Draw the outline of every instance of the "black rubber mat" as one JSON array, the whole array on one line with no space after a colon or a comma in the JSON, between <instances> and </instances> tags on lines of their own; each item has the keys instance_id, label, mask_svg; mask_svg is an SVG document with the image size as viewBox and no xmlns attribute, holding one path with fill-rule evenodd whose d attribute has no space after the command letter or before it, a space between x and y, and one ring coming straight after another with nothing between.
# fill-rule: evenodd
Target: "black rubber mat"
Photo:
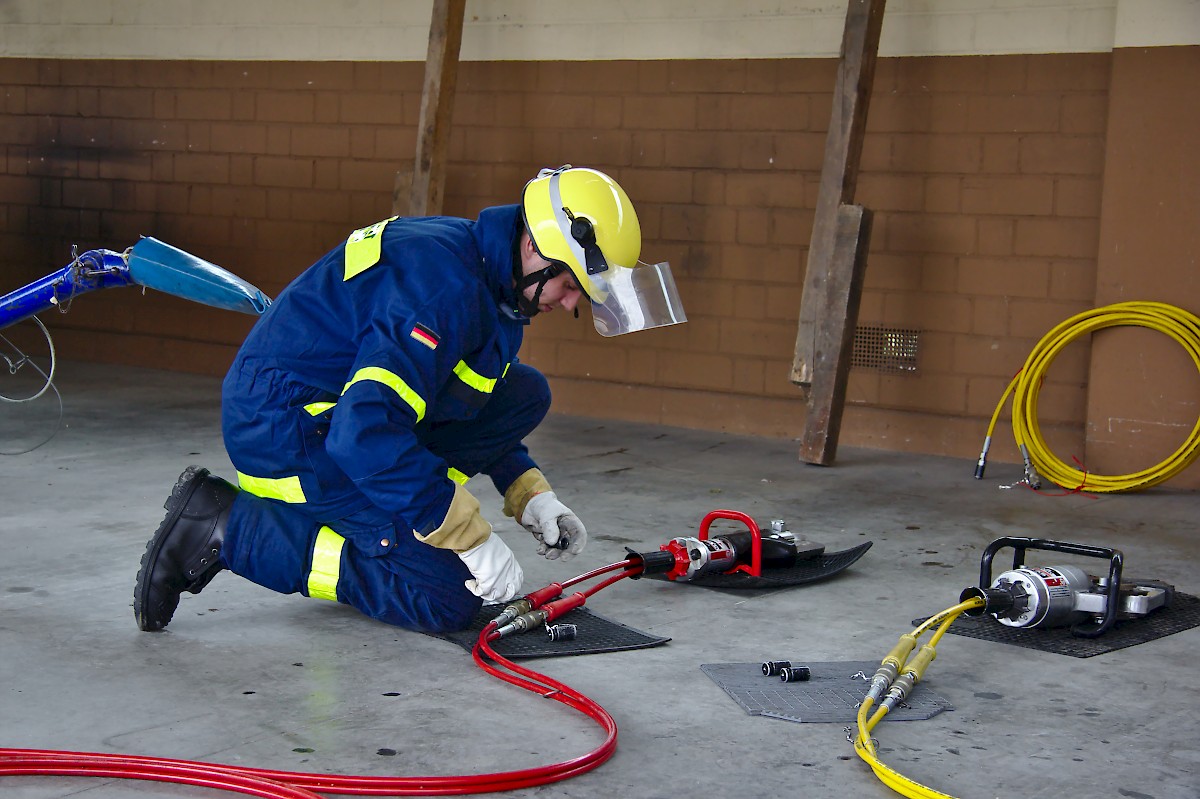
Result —
<instances>
[{"instance_id":1,"label":"black rubber mat","mask_svg":"<svg viewBox=\"0 0 1200 799\"><path fill-rule=\"evenodd\" d=\"M1012 628L1002 624L990 616L969 617L961 616L949 627L948 633L1081 658L1085 658L1148 642L1165 636L1200 626L1200 598L1176 592L1170 605L1160 608L1141 618L1116 621L1112 628L1097 638L1081 638L1072 636L1068 627L1041 629ZM926 619L917 619L912 623L917 626Z\"/></svg>"},{"instance_id":2,"label":"black rubber mat","mask_svg":"<svg viewBox=\"0 0 1200 799\"><path fill-rule=\"evenodd\" d=\"M573 610L556 620L554 624L574 624L577 632L575 639L551 641L545 627L510 636L493 643L493 649L502 656L512 659L593 654L640 649L666 644L671 638L653 636L618 622L599 616L585 607ZM483 628L504 610L503 603L484 606L468 629L454 633L441 634L436 636L460 645L468 651L472 650Z\"/></svg>"},{"instance_id":3,"label":"black rubber mat","mask_svg":"<svg viewBox=\"0 0 1200 799\"><path fill-rule=\"evenodd\" d=\"M725 590L775 589L803 585L830 578L844 570L861 558L870 548L873 542L868 541L854 548L803 560L798 559L796 564L790 568L772 569L760 576L755 576L743 573L704 575L696 579L678 584ZM668 579L663 575L655 575L651 578Z\"/></svg>"},{"instance_id":4,"label":"black rubber mat","mask_svg":"<svg viewBox=\"0 0 1200 799\"><path fill-rule=\"evenodd\" d=\"M729 663L701 665L700 669L751 715L759 715L796 722L837 723L854 724L858 706L868 691L870 678L879 666L879 661L827 662L807 662L792 658L792 664L808 666L811 678L804 682L783 682L776 676L763 676L761 663ZM951 703L928 688L927 684L919 683L907 700L884 717L885 721L925 720L945 710L954 710Z\"/></svg>"}]
</instances>

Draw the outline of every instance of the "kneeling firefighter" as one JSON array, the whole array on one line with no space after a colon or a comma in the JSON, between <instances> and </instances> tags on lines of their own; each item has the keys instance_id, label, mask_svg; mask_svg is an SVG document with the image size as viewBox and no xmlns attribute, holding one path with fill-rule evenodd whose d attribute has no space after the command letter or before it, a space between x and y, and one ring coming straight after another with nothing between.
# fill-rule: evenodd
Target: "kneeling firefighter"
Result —
<instances>
[{"instance_id":1,"label":"kneeling firefighter","mask_svg":"<svg viewBox=\"0 0 1200 799\"><path fill-rule=\"evenodd\" d=\"M503 511L534 535L539 555L565 560L582 551L588 538L584 525L558 498L522 442L549 411L550 392L544 375L516 359L525 326L536 315L590 300L596 329L605 337L686 321L668 265L640 265L641 231L635 212L623 188L602 172L568 166L543 172L525 185L520 204L487 208L474 220L447 217L391 218L356 231L289 284L251 330L223 382L222 430L239 488L195 466L184 471L165 504L167 515L147 546L135 586L134 613L141 630L162 630L170 621L183 591L198 593L224 568L272 590L343 602L387 623L434 633L468 627L484 601L505 601L518 595L524 574L512 551L492 529L464 484L473 474L487 474L504 498Z\"/></svg>"}]
</instances>

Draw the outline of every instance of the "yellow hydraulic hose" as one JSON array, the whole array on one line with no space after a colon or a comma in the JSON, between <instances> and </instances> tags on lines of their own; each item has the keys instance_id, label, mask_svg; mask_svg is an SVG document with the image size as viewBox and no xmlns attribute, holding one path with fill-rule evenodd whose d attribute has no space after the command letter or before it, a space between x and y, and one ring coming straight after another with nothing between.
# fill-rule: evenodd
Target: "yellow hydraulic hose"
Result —
<instances>
[{"instance_id":1,"label":"yellow hydraulic hose","mask_svg":"<svg viewBox=\"0 0 1200 799\"><path fill-rule=\"evenodd\" d=\"M854 741L855 751L872 769L877 778L893 791L911 799L954 799L954 797L911 780L880 761L870 734L897 700L884 703L872 714L876 694L881 693L873 679L872 691L860 705L857 716L857 736ZM889 673L889 663L894 663L897 652L903 653L904 659L894 671L910 676L914 685L922 676L925 669L933 659L936 645L957 617L966 611L981 606L984 600L977 597L960 603L929 618L910 633L901 637L901 643L884 660L876 680L885 672ZM914 640L936 625L938 630L913 658L906 657L913 647ZM884 676L885 681L890 684L891 680Z\"/></svg>"},{"instance_id":2,"label":"yellow hydraulic hose","mask_svg":"<svg viewBox=\"0 0 1200 799\"><path fill-rule=\"evenodd\" d=\"M1017 445L1025 459L1026 477L1032 487L1037 488L1039 474L1065 489L1104 493L1141 490L1159 484L1176 475L1192 463L1200 452L1200 417L1183 444L1172 454L1156 466L1129 474L1109 476L1085 472L1058 459L1048 448L1041 434L1037 420L1038 396L1046 373L1053 360L1064 347L1077 338L1105 328L1119 326L1140 326L1163 332L1182 344L1200 371L1200 319L1185 310L1161 302L1134 301L1113 304L1076 315L1059 324L1040 340L1028 357L1022 369L1008 385L991 418L976 474L980 478L1000 412L1012 394L1012 426Z\"/></svg>"}]
</instances>

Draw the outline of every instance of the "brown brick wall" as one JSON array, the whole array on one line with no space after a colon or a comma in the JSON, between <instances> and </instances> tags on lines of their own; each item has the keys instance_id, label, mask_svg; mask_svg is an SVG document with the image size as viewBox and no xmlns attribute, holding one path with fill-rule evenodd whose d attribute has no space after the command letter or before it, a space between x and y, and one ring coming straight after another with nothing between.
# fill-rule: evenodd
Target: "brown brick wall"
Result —
<instances>
[{"instance_id":1,"label":"brown brick wall","mask_svg":"<svg viewBox=\"0 0 1200 799\"><path fill-rule=\"evenodd\" d=\"M511 202L538 167L569 162L603 168L621 181L639 208L645 239L642 258L672 262L689 317L688 325L602 341L587 322L556 314L532 325L523 357L550 375L560 412L789 437L803 429L804 401L788 378L835 71L832 59L686 62L462 63L446 187L446 213L471 216L487 205ZM856 199L876 213L859 323L921 329L922 357L915 375L853 370L841 443L974 457L995 402L1038 338L1056 323L1095 304L1113 54L884 58L878 65ZM272 294L351 230L389 215L395 171L412 163L424 65L412 63L263 63L5 60L0 75L0 265L4 291L67 263L71 245L124 249L146 233L227 267ZM70 315L49 318L64 356L220 374L251 320L169 299L115 291L81 298ZM1049 374L1039 421L1066 450L1082 452L1085 441L1089 348L1084 341ZM1005 422L992 452L998 462L1016 457Z\"/></svg>"}]
</instances>

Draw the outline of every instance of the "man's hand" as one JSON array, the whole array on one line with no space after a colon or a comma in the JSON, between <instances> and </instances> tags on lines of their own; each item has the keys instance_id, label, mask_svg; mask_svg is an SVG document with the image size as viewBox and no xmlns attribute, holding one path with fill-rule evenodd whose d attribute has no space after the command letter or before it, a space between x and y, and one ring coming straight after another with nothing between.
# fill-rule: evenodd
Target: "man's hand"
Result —
<instances>
[{"instance_id":1,"label":"man's hand","mask_svg":"<svg viewBox=\"0 0 1200 799\"><path fill-rule=\"evenodd\" d=\"M512 551L499 536L493 533L481 543L473 548L457 554L466 565L475 578L464 582L467 589L487 602L503 602L514 598L520 590L523 580L523 572Z\"/></svg>"},{"instance_id":2,"label":"man's hand","mask_svg":"<svg viewBox=\"0 0 1200 799\"><path fill-rule=\"evenodd\" d=\"M577 515L557 499L553 490L535 494L527 503L518 521L539 541L538 553L551 560L561 558L565 561L584 550L587 540L586 529Z\"/></svg>"}]
</instances>

